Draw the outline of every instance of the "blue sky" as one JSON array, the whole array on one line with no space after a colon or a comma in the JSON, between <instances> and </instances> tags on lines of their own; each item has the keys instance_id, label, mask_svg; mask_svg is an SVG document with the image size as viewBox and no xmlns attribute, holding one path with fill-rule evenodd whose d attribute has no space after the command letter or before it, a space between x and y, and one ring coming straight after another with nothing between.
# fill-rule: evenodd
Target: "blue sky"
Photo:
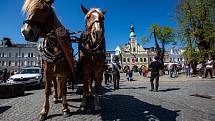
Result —
<instances>
[{"instance_id":1,"label":"blue sky","mask_svg":"<svg viewBox=\"0 0 215 121\"><path fill-rule=\"evenodd\" d=\"M98 7L106 11L105 20L105 28L106 46L107 50L114 50L117 45L122 45L128 42L129 36L129 29L131 24L135 25L135 30L137 37L138 42L141 44L140 40L142 35L149 36L150 34L149 28L151 24L155 23L164 26L170 26L174 28L176 27L176 23L173 20L173 13L177 0L55 0L54 6L57 15L65 27L72 31L84 30L84 15L80 8L81 2L86 8L94 7ZM21 10L24 0L1 0L0 9L0 40L4 37L10 37L13 43L27 43L24 39L21 34L20 29L25 18ZM153 38L148 44L144 45L144 47L149 47L154 46Z\"/></svg>"}]
</instances>

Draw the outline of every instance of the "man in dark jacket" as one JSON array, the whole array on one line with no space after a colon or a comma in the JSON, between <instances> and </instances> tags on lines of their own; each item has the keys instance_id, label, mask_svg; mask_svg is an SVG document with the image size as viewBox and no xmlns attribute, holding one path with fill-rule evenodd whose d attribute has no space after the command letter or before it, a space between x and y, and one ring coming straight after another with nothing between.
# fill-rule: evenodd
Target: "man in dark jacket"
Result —
<instances>
[{"instance_id":1,"label":"man in dark jacket","mask_svg":"<svg viewBox=\"0 0 215 121\"><path fill-rule=\"evenodd\" d=\"M3 74L3 82L6 83L7 81L8 75L7 68L5 68Z\"/></svg>"},{"instance_id":2,"label":"man in dark jacket","mask_svg":"<svg viewBox=\"0 0 215 121\"><path fill-rule=\"evenodd\" d=\"M152 62L149 66L149 67L151 71L150 84L151 82L151 90L149 91L154 91L158 92L159 80L159 71L162 70L163 70L163 64L162 66L161 62L157 61L159 60L159 58L157 55L154 59L156 60ZM155 78L155 91L154 88L154 83L153 82Z\"/></svg>"},{"instance_id":3,"label":"man in dark jacket","mask_svg":"<svg viewBox=\"0 0 215 121\"><path fill-rule=\"evenodd\" d=\"M114 61L112 64L112 68L113 78L114 86L114 90L119 89L119 85L120 75L120 71L121 67L119 63L119 58L116 56L115 56L113 61Z\"/></svg>"}]
</instances>

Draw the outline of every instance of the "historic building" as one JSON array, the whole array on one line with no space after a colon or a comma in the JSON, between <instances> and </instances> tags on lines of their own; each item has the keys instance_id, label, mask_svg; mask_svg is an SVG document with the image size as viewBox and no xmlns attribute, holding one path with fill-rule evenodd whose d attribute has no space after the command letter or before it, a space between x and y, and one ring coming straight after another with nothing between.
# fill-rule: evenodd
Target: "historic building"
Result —
<instances>
[{"instance_id":1,"label":"historic building","mask_svg":"<svg viewBox=\"0 0 215 121\"><path fill-rule=\"evenodd\" d=\"M119 56L121 59L120 63L121 62L123 69L125 66L129 66L131 68L141 68L139 67L144 66L148 67L150 63L154 60L154 58L156 55L156 51L154 47L148 48L144 48L139 44L138 43L136 36L135 29L133 25L131 25L130 30L129 40L127 44L119 46L116 47L115 51L115 55ZM168 63L174 60L179 58L180 62L182 58L182 53L178 53L178 54L172 52L172 49L167 49L166 53L165 51L164 62L167 63ZM180 49L176 50L173 51L181 52Z\"/></svg>"},{"instance_id":2,"label":"historic building","mask_svg":"<svg viewBox=\"0 0 215 121\"><path fill-rule=\"evenodd\" d=\"M180 48L176 48L175 47L167 49L166 50L169 56L169 62L171 63L175 63L184 64L186 60L186 59L183 55L184 49Z\"/></svg>"},{"instance_id":3,"label":"historic building","mask_svg":"<svg viewBox=\"0 0 215 121\"><path fill-rule=\"evenodd\" d=\"M121 46L117 46L115 50L115 55L116 55L120 56L121 60L122 67L129 66L131 68L135 68L143 66L148 66L149 60L150 62L149 58L152 56L153 58L154 54L152 52L150 57L148 52L148 50L144 48L139 44L138 43L136 37L135 29L133 25L130 27L130 31L129 40L127 44Z\"/></svg>"},{"instance_id":4,"label":"historic building","mask_svg":"<svg viewBox=\"0 0 215 121\"><path fill-rule=\"evenodd\" d=\"M37 45L35 44L30 43L26 44L11 44L10 39L8 38L2 38L4 39L0 41L0 70L7 68L8 70L12 70L16 71L25 66L41 66L41 58L39 54L37 49Z\"/></svg>"}]
</instances>

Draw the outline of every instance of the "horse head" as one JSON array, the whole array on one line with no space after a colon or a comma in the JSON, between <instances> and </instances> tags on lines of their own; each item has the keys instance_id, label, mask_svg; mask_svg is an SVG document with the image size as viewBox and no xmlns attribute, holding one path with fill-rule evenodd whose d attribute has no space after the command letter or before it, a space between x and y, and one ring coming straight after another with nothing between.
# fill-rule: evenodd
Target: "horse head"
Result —
<instances>
[{"instance_id":1,"label":"horse head","mask_svg":"<svg viewBox=\"0 0 215 121\"><path fill-rule=\"evenodd\" d=\"M81 7L81 8L84 14L85 14L86 30L91 33L91 37L94 44L97 41L102 41L102 40L104 36L104 16L105 12L102 11L98 8L91 8L90 10L86 9L82 4Z\"/></svg>"},{"instance_id":2,"label":"horse head","mask_svg":"<svg viewBox=\"0 0 215 121\"><path fill-rule=\"evenodd\" d=\"M27 41L35 42L38 41L38 38L43 36L53 29L54 20L53 19L55 18L55 14L52 8L52 2L53 4L54 0L25 0L22 10L26 13L27 17L22 26L21 31Z\"/></svg>"}]
</instances>

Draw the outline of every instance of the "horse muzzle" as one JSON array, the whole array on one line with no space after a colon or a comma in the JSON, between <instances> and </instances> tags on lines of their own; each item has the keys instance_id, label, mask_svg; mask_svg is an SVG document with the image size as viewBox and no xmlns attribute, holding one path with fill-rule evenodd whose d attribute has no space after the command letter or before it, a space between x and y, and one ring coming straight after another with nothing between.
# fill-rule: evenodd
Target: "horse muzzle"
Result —
<instances>
[{"instance_id":1,"label":"horse muzzle","mask_svg":"<svg viewBox=\"0 0 215 121\"><path fill-rule=\"evenodd\" d=\"M38 37L37 33L36 35L35 33L31 27L27 27L27 25L25 25L21 28L21 32L23 36L24 36L26 41L35 42L37 41L39 37Z\"/></svg>"},{"instance_id":2,"label":"horse muzzle","mask_svg":"<svg viewBox=\"0 0 215 121\"><path fill-rule=\"evenodd\" d=\"M103 38L104 34L104 33L102 29L98 30L93 31L93 37L95 40L99 40Z\"/></svg>"}]
</instances>

